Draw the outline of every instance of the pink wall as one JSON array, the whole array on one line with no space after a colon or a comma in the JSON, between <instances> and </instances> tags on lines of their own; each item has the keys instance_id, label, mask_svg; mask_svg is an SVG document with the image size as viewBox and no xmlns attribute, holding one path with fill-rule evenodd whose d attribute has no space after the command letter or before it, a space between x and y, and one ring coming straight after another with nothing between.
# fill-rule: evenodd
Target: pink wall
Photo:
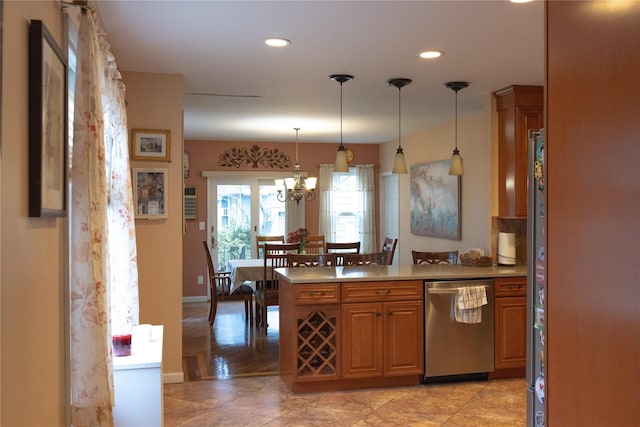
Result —
<instances>
[{"instance_id":1,"label":"pink wall","mask_svg":"<svg viewBox=\"0 0 640 427\"><path fill-rule=\"evenodd\" d=\"M240 142L218 141L185 141L185 149L190 155L190 177L185 180L185 185L196 187L197 195L197 220L185 220L185 233L183 237L183 297L205 296L207 292L206 286L197 285L197 275L203 275L206 281L207 273L203 249L201 241L207 238L207 231L198 229L198 222L207 222L207 179L201 175L203 171L218 171L227 170L235 172L245 170L249 173L253 171L265 171L270 169L260 166L256 169L251 166L239 169L219 166L218 161L221 154L234 147L249 147L256 145L262 148L278 148L295 160L295 144L291 142ZM302 171L306 171L311 176L318 176L320 164L334 163L338 144L320 143L299 143L299 161ZM352 165L361 164L372 164L376 166L376 183L379 173L379 146L375 144L361 144L354 146L347 147L354 151L354 160ZM319 221L319 198L306 204L305 223L310 232L317 232ZM376 195L376 211L378 211L378 200Z\"/></svg>"}]
</instances>

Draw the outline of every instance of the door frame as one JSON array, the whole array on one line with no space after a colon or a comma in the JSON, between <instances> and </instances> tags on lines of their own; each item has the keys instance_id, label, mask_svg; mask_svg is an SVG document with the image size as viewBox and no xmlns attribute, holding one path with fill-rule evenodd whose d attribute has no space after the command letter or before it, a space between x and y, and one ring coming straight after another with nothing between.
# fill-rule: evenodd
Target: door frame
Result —
<instances>
[{"instance_id":1,"label":"door frame","mask_svg":"<svg viewBox=\"0 0 640 427\"><path fill-rule=\"evenodd\" d=\"M219 184L258 184L262 181L279 178L284 178L292 176L293 172L287 171L203 171L202 176L207 178L206 216L207 220L207 239L214 262L217 258L217 248L211 248L212 228L218 222L214 210L210 209L210 202L215 198L216 192L216 186ZM303 197L298 207L294 202L288 201L285 203L286 221L286 230L294 230L300 227L304 227L305 221L305 201ZM257 232L252 228L251 249L251 254L255 254L255 237ZM253 211L254 207L252 205L252 218L255 213ZM306 173L301 173L302 177L306 177Z\"/></svg>"}]
</instances>

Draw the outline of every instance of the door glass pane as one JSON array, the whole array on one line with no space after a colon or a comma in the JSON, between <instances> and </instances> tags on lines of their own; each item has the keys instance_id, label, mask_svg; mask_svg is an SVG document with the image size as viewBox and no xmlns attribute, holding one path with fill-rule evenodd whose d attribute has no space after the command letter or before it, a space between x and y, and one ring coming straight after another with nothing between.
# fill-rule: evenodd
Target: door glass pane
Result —
<instances>
[{"instance_id":1,"label":"door glass pane","mask_svg":"<svg viewBox=\"0 0 640 427\"><path fill-rule=\"evenodd\" d=\"M218 185L217 188L217 267L219 271L224 271L227 259L243 259L251 257L251 189L250 185Z\"/></svg>"},{"instance_id":2,"label":"door glass pane","mask_svg":"<svg viewBox=\"0 0 640 427\"><path fill-rule=\"evenodd\" d=\"M286 207L285 203L278 201L275 196L277 192L274 184L261 184L259 186L260 199L259 210L258 235L284 235L286 239Z\"/></svg>"}]
</instances>

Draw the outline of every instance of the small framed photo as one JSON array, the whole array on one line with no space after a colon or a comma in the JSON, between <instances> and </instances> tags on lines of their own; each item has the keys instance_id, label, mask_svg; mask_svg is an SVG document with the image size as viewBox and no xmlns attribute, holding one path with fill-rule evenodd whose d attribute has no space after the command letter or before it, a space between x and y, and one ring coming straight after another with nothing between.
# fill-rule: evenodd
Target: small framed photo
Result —
<instances>
[{"instance_id":1,"label":"small framed photo","mask_svg":"<svg viewBox=\"0 0 640 427\"><path fill-rule=\"evenodd\" d=\"M67 163L67 66L66 57L42 22L38 20L31 20L29 28L29 217L66 216Z\"/></svg>"},{"instance_id":2,"label":"small framed photo","mask_svg":"<svg viewBox=\"0 0 640 427\"><path fill-rule=\"evenodd\" d=\"M170 130L156 130L132 129L132 141L131 160L170 161Z\"/></svg>"},{"instance_id":3,"label":"small framed photo","mask_svg":"<svg viewBox=\"0 0 640 427\"><path fill-rule=\"evenodd\" d=\"M135 219L157 219L168 218L168 207L167 203L168 199L167 193L168 187L168 169L133 169L133 181L135 184L134 198L135 214Z\"/></svg>"}]
</instances>

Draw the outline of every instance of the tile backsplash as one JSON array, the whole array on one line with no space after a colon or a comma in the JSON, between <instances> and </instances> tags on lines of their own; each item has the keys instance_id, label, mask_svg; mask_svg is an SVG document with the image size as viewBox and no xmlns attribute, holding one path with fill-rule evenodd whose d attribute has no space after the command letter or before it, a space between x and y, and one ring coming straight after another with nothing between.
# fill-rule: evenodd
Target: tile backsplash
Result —
<instances>
[{"instance_id":1,"label":"tile backsplash","mask_svg":"<svg viewBox=\"0 0 640 427\"><path fill-rule=\"evenodd\" d=\"M515 233L516 243L516 265L526 265L527 261L527 218L503 217L494 216L492 218L491 235L492 242L491 247L491 255L493 259L497 259L498 245L498 236L500 232Z\"/></svg>"}]
</instances>

